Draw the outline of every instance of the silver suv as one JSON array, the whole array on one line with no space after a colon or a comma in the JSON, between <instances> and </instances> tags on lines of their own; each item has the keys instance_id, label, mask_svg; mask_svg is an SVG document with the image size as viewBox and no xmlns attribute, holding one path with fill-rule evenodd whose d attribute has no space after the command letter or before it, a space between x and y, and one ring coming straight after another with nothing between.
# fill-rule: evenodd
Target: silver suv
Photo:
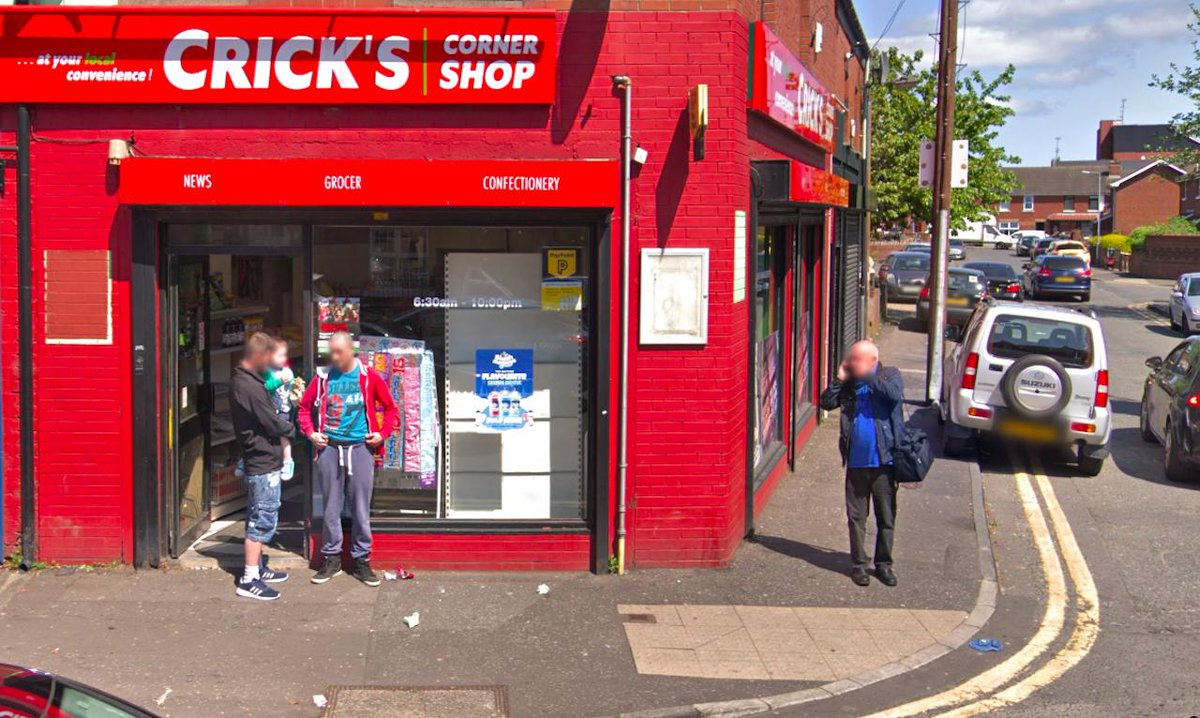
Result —
<instances>
[{"instance_id":1,"label":"silver suv","mask_svg":"<svg viewBox=\"0 0 1200 718\"><path fill-rule=\"evenodd\" d=\"M946 423L946 455L962 454L969 440L979 434L994 434L1007 441L1068 449L1074 454L1082 473L1093 477L1100 472L1107 457L1111 429L1107 354L1101 324L1093 315L1078 310L1031 303L989 300L979 304L960 332L952 326L946 336L956 342L946 355L939 418Z\"/></svg>"}]
</instances>

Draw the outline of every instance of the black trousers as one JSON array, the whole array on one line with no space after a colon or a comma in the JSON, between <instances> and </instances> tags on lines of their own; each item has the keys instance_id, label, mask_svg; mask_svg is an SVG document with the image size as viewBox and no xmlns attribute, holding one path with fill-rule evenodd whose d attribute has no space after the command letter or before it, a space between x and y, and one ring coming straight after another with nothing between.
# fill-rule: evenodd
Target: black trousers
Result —
<instances>
[{"instance_id":1,"label":"black trousers","mask_svg":"<svg viewBox=\"0 0 1200 718\"><path fill-rule=\"evenodd\" d=\"M892 554L893 538L897 505L897 485L893 478L892 466L872 468L848 468L846 472L845 497L849 531L851 559L854 568L866 568L872 563L866 552L865 542L867 530L866 523L873 502L877 532L874 553L874 566L879 567L890 567L893 562Z\"/></svg>"}]
</instances>

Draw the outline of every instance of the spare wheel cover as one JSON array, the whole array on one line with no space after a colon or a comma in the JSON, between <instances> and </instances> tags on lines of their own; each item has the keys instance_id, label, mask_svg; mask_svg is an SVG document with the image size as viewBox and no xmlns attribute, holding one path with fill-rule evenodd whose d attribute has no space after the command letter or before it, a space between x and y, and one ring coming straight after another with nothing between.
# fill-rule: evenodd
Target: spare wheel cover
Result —
<instances>
[{"instance_id":1,"label":"spare wheel cover","mask_svg":"<svg viewBox=\"0 0 1200 718\"><path fill-rule=\"evenodd\" d=\"M1051 356L1031 355L1016 361L1009 368L1002 381L1002 395L1011 410L1028 417L1048 417L1058 414L1070 401L1072 388L1069 376L1061 364Z\"/></svg>"}]
</instances>

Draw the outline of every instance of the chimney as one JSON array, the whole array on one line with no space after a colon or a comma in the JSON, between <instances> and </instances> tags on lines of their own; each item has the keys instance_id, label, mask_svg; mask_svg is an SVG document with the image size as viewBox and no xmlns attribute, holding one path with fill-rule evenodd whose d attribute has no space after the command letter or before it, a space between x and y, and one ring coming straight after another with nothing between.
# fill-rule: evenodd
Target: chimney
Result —
<instances>
[{"instance_id":1,"label":"chimney","mask_svg":"<svg viewBox=\"0 0 1200 718\"><path fill-rule=\"evenodd\" d=\"M1101 120L1097 134L1097 149L1096 160L1112 160L1114 157L1113 136L1112 138L1113 128L1122 123L1114 120Z\"/></svg>"}]
</instances>

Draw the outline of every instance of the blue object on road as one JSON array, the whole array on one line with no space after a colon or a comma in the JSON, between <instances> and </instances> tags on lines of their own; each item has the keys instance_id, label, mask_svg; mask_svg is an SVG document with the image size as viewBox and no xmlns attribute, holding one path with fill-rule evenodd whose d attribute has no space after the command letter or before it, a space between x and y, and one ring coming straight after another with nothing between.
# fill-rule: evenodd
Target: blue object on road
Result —
<instances>
[{"instance_id":1,"label":"blue object on road","mask_svg":"<svg viewBox=\"0 0 1200 718\"><path fill-rule=\"evenodd\" d=\"M987 638L971 640L969 646L976 651L985 652L1000 652L1002 649L1002 645L998 640Z\"/></svg>"}]
</instances>

